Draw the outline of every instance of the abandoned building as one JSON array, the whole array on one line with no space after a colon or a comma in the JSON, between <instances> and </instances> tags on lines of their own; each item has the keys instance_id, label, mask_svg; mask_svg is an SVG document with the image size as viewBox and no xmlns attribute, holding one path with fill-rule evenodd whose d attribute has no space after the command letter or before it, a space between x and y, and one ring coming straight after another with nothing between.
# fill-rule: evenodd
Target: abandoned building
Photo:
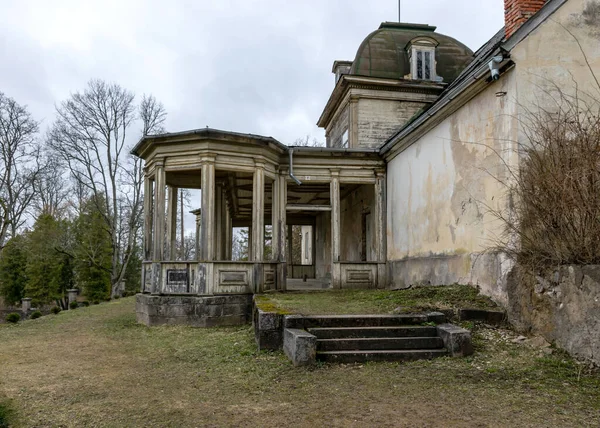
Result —
<instances>
[{"instance_id":1,"label":"abandoned building","mask_svg":"<svg viewBox=\"0 0 600 428\"><path fill-rule=\"evenodd\" d=\"M292 280L304 277L330 288L404 288L413 284L472 283L501 304L506 302L506 277L513 265L500 253L487 251L502 226L483 207L504 208L508 202L500 179L508 176L507 166L519 165L519 141L523 141L518 118L520 110L538 98L535 90L549 81L566 88L576 81L581 89L592 87L590 68L600 71L599 17L588 10L596 3L586 0L504 0L506 25L476 52L428 25L385 22L362 41L353 60L333 62L334 86L317 124L326 130L326 147L288 147L273 138L207 128L142 137L132 152L145 161L145 223L142 289L137 301L138 320L149 325L182 322L200 326L246 322L252 293L285 289ZM196 260L179 260L175 250L178 190L201 189ZM248 228L249 254L248 261L231 260L234 228ZM301 268L290 265L290 226L302 226L303 254ZM269 251L265 251L265 227L270 227Z\"/></svg>"}]
</instances>

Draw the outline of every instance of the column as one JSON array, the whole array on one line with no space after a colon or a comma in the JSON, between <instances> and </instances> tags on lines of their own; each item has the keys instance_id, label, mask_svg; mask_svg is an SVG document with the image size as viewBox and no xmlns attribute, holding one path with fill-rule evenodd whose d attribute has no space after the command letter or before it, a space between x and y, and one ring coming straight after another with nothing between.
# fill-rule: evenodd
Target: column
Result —
<instances>
[{"instance_id":1,"label":"column","mask_svg":"<svg viewBox=\"0 0 600 428\"><path fill-rule=\"evenodd\" d=\"M279 178L280 177L276 176L272 184L272 205L271 209L272 213L271 219L272 229L272 259L276 261L281 261L281 256L280 249L281 233L280 226L281 228L280 219L281 212L280 209L280 185Z\"/></svg>"},{"instance_id":2,"label":"column","mask_svg":"<svg viewBox=\"0 0 600 428\"><path fill-rule=\"evenodd\" d=\"M215 244L215 260L223 260L223 195L222 188L220 184L216 185L215 192L215 197L214 201L215 205Z\"/></svg>"},{"instance_id":3,"label":"column","mask_svg":"<svg viewBox=\"0 0 600 428\"><path fill-rule=\"evenodd\" d=\"M331 237L332 243L331 247L332 253L332 288L341 288L340 275L341 277L341 271L339 263L340 259L340 250L341 246L340 241L340 192L339 171L331 171L330 195L331 203Z\"/></svg>"},{"instance_id":4,"label":"column","mask_svg":"<svg viewBox=\"0 0 600 428\"><path fill-rule=\"evenodd\" d=\"M225 244L225 260L232 260L232 243L233 235L232 224L232 220L229 201L225 197L225 205L224 212L225 222L224 220L225 234L224 240Z\"/></svg>"},{"instance_id":5,"label":"column","mask_svg":"<svg viewBox=\"0 0 600 428\"><path fill-rule=\"evenodd\" d=\"M263 261L264 251L264 166L258 162L254 172L253 183L252 222L252 261Z\"/></svg>"},{"instance_id":6,"label":"column","mask_svg":"<svg viewBox=\"0 0 600 428\"><path fill-rule=\"evenodd\" d=\"M278 189L279 197L279 205L278 207L280 212L279 216L280 228L279 226L280 233L280 237L278 253L281 261L286 261L286 249L287 209L287 183L285 174L278 177L279 183Z\"/></svg>"},{"instance_id":7,"label":"column","mask_svg":"<svg viewBox=\"0 0 600 428\"><path fill-rule=\"evenodd\" d=\"M385 262L386 258L386 243L385 220L385 177L384 173L377 173L377 177L375 187L375 237L377 244L377 262Z\"/></svg>"},{"instance_id":8,"label":"column","mask_svg":"<svg viewBox=\"0 0 600 428\"><path fill-rule=\"evenodd\" d=\"M153 212L152 208L153 204L153 184L151 178L145 175L144 178L144 207L143 205L144 213L144 255L143 260L147 261L152 259L152 242Z\"/></svg>"},{"instance_id":9,"label":"column","mask_svg":"<svg viewBox=\"0 0 600 428\"><path fill-rule=\"evenodd\" d=\"M205 158L202 163L201 180L202 197L201 198L201 216L200 239L201 252L200 253L200 260L210 261L214 260L215 254L214 236L215 230L214 221L215 211L214 213L215 185L215 171L214 158Z\"/></svg>"},{"instance_id":10,"label":"column","mask_svg":"<svg viewBox=\"0 0 600 428\"><path fill-rule=\"evenodd\" d=\"M377 287L382 288L387 287L387 271L385 262L387 258L387 249L386 240L387 236L385 228L386 226L386 208L385 204L386 196L386 179L384 171L379 171L376 173L375 196L375 237L377 245L377 260L378 264Z\"/></svg>"},{"instance_id":11,"label":"column","mask_svg":"<svg viewBox=\"0 0 600 428\"><path fill-rule=\"evenodd\" d=\"M152 258L152 268L150 292L153 294L161 292L162 278L162 266L161 262L164 261L165 220L165 208L166 188L164 164L164 160L158 160L155 169L155 184L153 218L153 240L152 247L153 251Z\"/></svg>"},{"instance_id":12,"label":"column","mask_svg":"<svg viewBox=\"0 0 600 428\"><path fill-rule=\"evenodd\" d=\"M155 188L153 217L154 221L153 246L153 255L152 260L155 262L159 262L164 260L163 253L164 249L165 225L165 176L164 164L156 164L155 173Z\"/></svg>"},{"instance_id":13,"label":"column","mask_svg":"<svg viewBox=\"0 0 600 428\"><path fill-rule=\"evenodd\" d=\"M166 240L167 244L167 253L168 259L172 261L176 259L176 238L177 230L178 188L171 186L167 186L168 192L167 221L167 236Z\"/></svg>"}]
</instances>

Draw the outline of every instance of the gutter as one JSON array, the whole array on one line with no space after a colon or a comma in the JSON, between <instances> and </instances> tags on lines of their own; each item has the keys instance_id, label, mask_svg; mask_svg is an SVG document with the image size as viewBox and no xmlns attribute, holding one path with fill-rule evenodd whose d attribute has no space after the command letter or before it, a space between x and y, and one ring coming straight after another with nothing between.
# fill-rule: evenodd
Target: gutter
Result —
<instances>
[{"instance_id":1,"label":"gutter","mask_svg":"<svg viewBox=\"0 0 600 428\"><path fill-rule=\"evenodd\" d=\"M296 184L301 185L302 183L293 173L293 156L294 148L290 147L288 150L289 154L289 176L293 179Z\"/></svg>"}]
</instances>

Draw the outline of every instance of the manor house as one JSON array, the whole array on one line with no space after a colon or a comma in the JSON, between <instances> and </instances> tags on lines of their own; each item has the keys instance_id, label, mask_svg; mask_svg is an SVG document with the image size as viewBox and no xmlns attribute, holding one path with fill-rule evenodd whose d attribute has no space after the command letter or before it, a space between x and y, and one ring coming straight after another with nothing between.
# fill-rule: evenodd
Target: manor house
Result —
<instances>
[{"instance_id":1,"label":"manor house","mask_svg":"<svg viewBox=\"0 0 600 428\"><path fill-rule=\"evenodd\" d=\"M511 209L505 188L512 169L519 167L519 144L526 142L518 120L523 110L540 101L540 90L549 82L560 87L592 90L593 70L600 70L599 5L593 0L504 0L506 25L476 52L430 25L386 22L366 37L352 59L333 61L334 86L317 124L326 130L326 147L287 147L273 138L207 128L143 137L132 152L145 160L145 224L142 293L138 297L138 317L147 324L157 323L163 311L151 309L149 299L164 307L179 304L174 296L201 300L214 295L214 301L193 313L185 310L170 312L168 322L190 322L199 325L240 322L247 318L248 296L270 290L285 290L294 279L311 281L333 288L403 288L416 284L471 283L502 304L506 299L506 278L513 264L500 252L488 251L502 232L502 225L491 212ZM182 261L175 252L178 188L201 189L196 258ZM248 229L249 260L232 260L233 230L240 227ZM291 226L302 226L302 262L291 264Z\"/></svg>"}]
</instances>

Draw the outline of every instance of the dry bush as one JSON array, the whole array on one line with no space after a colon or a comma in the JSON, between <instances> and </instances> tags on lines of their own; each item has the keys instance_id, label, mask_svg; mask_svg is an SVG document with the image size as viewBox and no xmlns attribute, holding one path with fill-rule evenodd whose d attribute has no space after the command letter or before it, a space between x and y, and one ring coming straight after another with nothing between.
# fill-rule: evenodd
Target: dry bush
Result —
<instances>
[{"instance_id":1,"label":"dry bush","mask_svg":"<svg viewBox=\"0 0 600 428\"><path fill-rule=\"evenodd\" d=\"M534 109L526 109L522 121L525 141L519 145L520 159L518 170L511 170L512 180L508 187L511 205L505 213L496 213L505 225L505 232L500 248L522 266L526 266L535 272L563 264L600 264L600 104L598 99L577 91L572 96L555 86L544 94L545 102Z\"/></svg>"}]
</instances>

